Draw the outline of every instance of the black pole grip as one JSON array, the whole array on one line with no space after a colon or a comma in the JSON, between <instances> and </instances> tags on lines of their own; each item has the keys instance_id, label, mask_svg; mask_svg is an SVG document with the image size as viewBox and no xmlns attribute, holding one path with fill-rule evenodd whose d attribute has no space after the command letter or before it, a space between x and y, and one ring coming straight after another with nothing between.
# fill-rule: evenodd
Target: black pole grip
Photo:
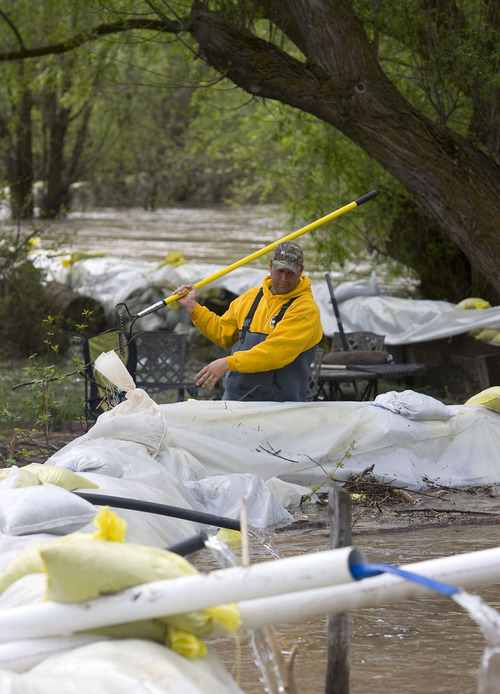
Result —
<instances>
[{"instance_id":1,"label":"black pole grip","mask_svg":"<svg viewBox=\"0 0 500 694\"><path fill-rule=\"evenodd\" d=\"M374 198L379 194L378 190L374 190L369 193L355 200L357 206L359 206L365 203Z\"/></svg>"},{"instance_id":2,"label":"black pole grip","mask_svg":"<svg viewBox=\"0 0 500 694\"><path fill-rule=\"evenodd\" d=\"M119 508L142 511L176 518L204 524L219 527L240 531L240 521L235 519L231 519L193 510L140 500L92 493L75 491L73 493L95 505L103 506L107 505Z\"/></svg>"}]
</instances>

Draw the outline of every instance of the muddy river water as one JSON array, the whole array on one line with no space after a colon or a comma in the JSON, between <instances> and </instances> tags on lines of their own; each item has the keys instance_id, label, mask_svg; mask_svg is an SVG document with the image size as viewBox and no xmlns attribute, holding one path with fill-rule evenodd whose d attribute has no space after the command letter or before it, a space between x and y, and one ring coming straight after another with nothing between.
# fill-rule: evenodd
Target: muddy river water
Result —
<instances>
[{"instance_id":1,"label":"muddy river water","mask_svg":"<svg viewBox=\"0 0 500 694\"><path fill-rule=\"evenodd\" d=\"M479 628L466 611L450 598L436 594L432 596L375 608L361 609L351 613L351 649L350 694L385 694L392 691L401 694L439 693L444 694L474 694L478 693L478 669L482 660L485 642ZM463 527L363 535L353 537L353 546L362 551L368 561L399 565L485 549L498 546L498 526L467 527ZM276 631L282 652L288 653L294 644L298 646L294 672L299 694L317 694L325 691L325 679L327 656L326 619L322 617L290 625L276 625ZM222 639L214 645L229 669L238 674L235 664L241 659L239 675L244 691L248 694L260 694L263 690L259 670L254 664L247 638L238 646L230 639ZM327 532L304 528L299 531L290 531L273 537L274 546L285 556L329 549ZM500 592L498 585L469 590L495 609L500 608ZM265 560L265 550L251 542L254 560Z\"/></svg>"},{"instance_id":2,"label":"muddy river water","mask_svg":"<svg viewBox=\"0 0 500 694\"><path fill-rule=\"evenodd\" d=\"M478 692L477 673L484 647L484 640L479 628L465 611L450 598L437 595L376 608L364 609L352 613L351 694L429 694L474 694ZM187 261L211 262L225 265L251 253L294 230L283 227L283 218L274 210L216 207L208 209L177 208L155 212L104 210L74 213L67 219L53 225L43 233L44 244L55 242L59 250L77 250L159 262L171 251L181 251ZM498 525L461 525L375 534L359 532L352 544L363 552L368 561L397 565L495 547L500 543ZM299 648L295 663L295 673L299 694L317 694L324 691L327 647L324 617L303 623L276 627L280 644L285 652L296 643ZM328 533L312 522L326 511L313 509L306 512L312 523L271 536L275 547L284 556L327 549L329 545ZM233 639L220 639L214 645L247 694L264 692L258 669L254 664L244 636L237 645ZM368 275L373 268L361 263L332 269L339 281ZM500 606L500 588L496 584L471 591L497 610ZM251 561L260 561L270 558L267 549L251 538ZM499 512L500 502L493 496L483 507L492 512Z\"/></svg>"}]
</instances>

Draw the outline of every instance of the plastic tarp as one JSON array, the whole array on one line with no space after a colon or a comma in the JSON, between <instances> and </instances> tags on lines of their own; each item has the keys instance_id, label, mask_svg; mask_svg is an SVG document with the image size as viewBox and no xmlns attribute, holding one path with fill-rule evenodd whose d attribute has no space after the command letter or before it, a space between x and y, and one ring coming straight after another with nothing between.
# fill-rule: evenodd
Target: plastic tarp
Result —
<instances>
[{"instance_id":1,"label":"plastic tarp","mask_svg":"<svg viewBox=\"0 0 500 694\"><path fill-rule=\"evenodd\" d=\"M157 458L177 475L184 474L178 464L180 450L201 461L208 476L250 472L260 476L272 486L276 480L309 488L321 483L330 472L340 481L373 465L373 476L381 481L412 489L421 489L435 485L458 487L496 484L500 478L500 418L498 412L479 405L447 406L455 415L450 418L413 420L367 402L285 403L188 402L161 406L168 422L167 433ZM350 459L345 456L353 441L354 445Z\"/></svg>"},{"instance_id":2,"label":"plastic tarp","mask_svg":"<svg viewBox=\"0 0 500 694\"><path fill-rule=\"evenodd\" d=\"M371 279L339 283L334 287L344 331L371 331L385 336L386 345L397 345L436 339L464 333L477 328L489 328L500 329L500 306L477 310L454 310L456 305L445 301L418 300L386 296L373 275ZM71 286L74 291L101 301L110 317L118 303L125 302L133 314L166 297L178 286L184 283L194 283L221 270L223 266L194 263L187 263L176 267L109 257L83 259L65 269L61 264L61 259L38 255L35 261L48 271L48 278ZM236 295L253 286L259 285L267 272L247 265L221 277L200 289L200 297L216 289L223 289ZM311 273L313 294L320 308L322 324L325 335L330 336L339 330L323 274ZM140 329L157 329L174 326L180 314L169 308L145 316L140 323Z\"/></svg>"},{"instance_id":3,"label":"plastic tarp","mask_svg":"<svg viewBox=\"0 0 500 694\"><path fill-rule=\"evenodd\" d=\"M183 657L156 643L137 639L100 641L81 646L76 642L73 650L65 650L63 639L58 642L50 639L48 644L21 642L16 657L27 662L33 647L44 648L53 653L26 672L17 672L0 668L0 691L12 694L52 694L63 691L69 694L130 694L134 692L145 692L152 694L240 694L241 690L215 655L209 650L205 657L196 661L186 661Z\"/></svg>"},{"instance_id":4,"label":"plastic tarp","mask_svg":"<svg viewBox=\"0 0 500 694\"><path fill-rule=\"evenodd\" d=\"M218 515L232 517L238 514L237 504L240 498L247 498L249 523L261 528L286 522L291 518L285 508L299 503L301 496L332 473L340 482L372 465L375 479L411 489L421 489L435 485L458 487L496 484L500 477L500 415L497 411L481 405L446 406L430 397L407 391L404 409L408 416L370 402L250 403L221 401L190 401L158 406L167 424L156 457L137 447L124 454L124 441L113 438L118 430L123 437L125 429L120 424L122 404L100 417L97 426L49 459L50 464L69 466L100 482L104 491L139 496L149 489L148 498L163 494L165 502L194 508ZM110 477L104 462L99 475L90 473L100 456L103 462L110 458L110 448L113 452L113 471L121 465L120 478Z\"/></svg>"}]
</instances>

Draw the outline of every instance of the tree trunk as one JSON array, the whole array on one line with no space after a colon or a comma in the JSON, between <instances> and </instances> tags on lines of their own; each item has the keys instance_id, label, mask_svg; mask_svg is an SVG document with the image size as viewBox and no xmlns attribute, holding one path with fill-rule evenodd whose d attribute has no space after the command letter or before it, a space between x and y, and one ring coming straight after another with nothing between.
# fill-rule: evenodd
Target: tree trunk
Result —
<instances>
[{"instance_id":1,"label":"tree trunk","mask_svg":"<svg viewBox=\"0 0 500 694\"><path fill-rule=\"evenodd\" d=\"M45 126L48 132L47 154L45 166L46 191L42 201L41 216L46 219L53 219L60 215L68 198L68 191L69 183L65 174L65 168L64 145L70 117L70 110L60 107L55 93L51 92L46 95L45 101L44 116L46 120Z\"/></svg>"},{"instance_id":2,"label":"tree trunk","mask_svg":"<svg viewBox=\"0 0 500 694\"><path fill-rule=\"evenodd\" d=\"M382 70L362 25L346 0L289 0L284 4L278 0L261 0L260 4L277 24L280 17L282 28L306 55L306 62L300 62L278 48L197 4L193 8L189 29L198 42L201 56L211 65L249 93L264 98L272 98L314 115L338 129L357 144L396 178L470 260L472 266L486 276L496 289L500 290L498 263L500 256L500 201L499 196L500 168L467 140L444 126L436 124L415 110L397 90Z\"/></svg>"},{"instance_id":3,"label":"tree trunk","mask_svg":"<svg viewBox=\"0 0 500 694\"><path fill-rule=\"evenodd\" d=\"M17 117L18 121L15 133L15 141L9 149L6 157L7 178L9 183L11 199L10 205L12 218L16 220L23 219L30 219L33 215L33 172L31 118L32 100L31 93L27 88L23 93L18 105Z\"/></svg>"}]
</instances>

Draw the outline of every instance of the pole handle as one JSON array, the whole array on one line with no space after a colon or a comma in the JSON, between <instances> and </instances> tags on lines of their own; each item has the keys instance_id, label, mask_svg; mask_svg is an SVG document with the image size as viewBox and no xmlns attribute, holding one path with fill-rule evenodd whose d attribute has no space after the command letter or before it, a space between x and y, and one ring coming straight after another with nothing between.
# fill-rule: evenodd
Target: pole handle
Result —
<instances>
[{"instance_id":1,"label":"pole handle","mask_svg":"<svg viewBox=\"0 0 500 694\"><path fill-rule=\"evenodd\" d=\"M374 190L369 193L355 200L355 202L358 207L363 204L374 198L379 194L378 190Z\"/></svg>"},{"instance_id":2,"label":"pole handle","mask_svg":"<svg viewBox=\"0 0 500 694\"><path fill-rule=\"evenodd\" d=\"M378 195L378 190L374 190L369 193L315 221L245 257L218 271L193 285L197 289L223 276L265 254L271 251L279 244L286 241L290 241L349 211L370 200ZM185 295L171 294L171 295L138 313L136 317L141 317L173 302Z\"/></svg>"}]
</instances>

